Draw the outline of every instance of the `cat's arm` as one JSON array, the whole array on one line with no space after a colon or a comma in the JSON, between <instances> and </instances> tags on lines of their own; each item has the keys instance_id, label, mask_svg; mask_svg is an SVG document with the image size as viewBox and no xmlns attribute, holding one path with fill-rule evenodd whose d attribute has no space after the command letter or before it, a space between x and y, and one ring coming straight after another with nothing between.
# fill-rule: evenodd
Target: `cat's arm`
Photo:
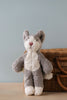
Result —
<instances>
[{"instance_id":1,"label":"cat's arm","mask_svg":"<svg viewBox=\"0 0 67 100\"><path fill-rule=\"evenodd\" d=\"M42 67L42 69L45 74L45 79L51 79L52 77L52 73L51 73L53 69L53 66L51 62L41 53L39 55L40 62Z\"/></svg>"},{"instance_id":2,"label":"cat's arm","mask_svg":"<svg viewBox=\"0 0 67 100\"><path fill-rule=\"evenodd\" d=\"M24 59L26 55L26 53L24 54L20 57L15 60L12 65L12 69L16 72L19 72L23 70L24 64Z\"/></svg>"}]
</instances>

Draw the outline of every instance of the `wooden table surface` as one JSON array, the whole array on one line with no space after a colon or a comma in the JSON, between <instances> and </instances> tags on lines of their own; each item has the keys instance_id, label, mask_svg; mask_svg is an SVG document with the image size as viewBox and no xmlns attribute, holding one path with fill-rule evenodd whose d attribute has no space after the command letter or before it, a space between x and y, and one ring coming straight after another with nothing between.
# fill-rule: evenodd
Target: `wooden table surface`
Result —
<instances>
[{"instance_id":1,"label":"wooden table surface","mask_svg":"<svg viewBox=\"0 0 67 100\"><path fill-rule=\"evenodd\" d=\"M0 83L0 100L67 100L67 93L43 93L43 95L41 96L27 96L24 94L24 90L23 83Z\"/></svg>"}]
</instances>

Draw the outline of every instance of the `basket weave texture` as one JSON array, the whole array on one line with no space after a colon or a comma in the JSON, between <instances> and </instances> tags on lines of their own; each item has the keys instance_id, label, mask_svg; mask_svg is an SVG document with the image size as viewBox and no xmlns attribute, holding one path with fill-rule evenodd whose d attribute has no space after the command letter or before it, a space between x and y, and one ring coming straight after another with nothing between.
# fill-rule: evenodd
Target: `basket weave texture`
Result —
<instances>
[{"instance_id":1,"label":"basket weave texture","mask_svg":"<svg viewBox=\"0 0 67 100\"><path fill-rule=\"evenodd\" d=\"M45 80L44 78L44 91L51 92L65 92L63 91L67 92L67 48L59 49L61 48L57 49L41 49L41 51L44 55L44 56L50 60L52 62L53 66L53 78L50 80Z\"/></svg>"}]
</instances>

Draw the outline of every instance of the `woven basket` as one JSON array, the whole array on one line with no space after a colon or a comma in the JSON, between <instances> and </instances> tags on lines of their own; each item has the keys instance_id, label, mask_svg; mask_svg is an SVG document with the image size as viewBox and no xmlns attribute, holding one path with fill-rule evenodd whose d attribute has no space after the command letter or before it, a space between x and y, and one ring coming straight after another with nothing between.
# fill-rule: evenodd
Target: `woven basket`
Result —
<instances>
[{"instance_id":1,"label":"woven basket","mask_svg":"<svg viewBox=\"0 0 67 100\"><path fill-rule=\"evenodd\" d=\"M52 62L53 66L53 79L49 80L44 80L44 91L51 92L59 92L63 91L67 92L67 48L63 49L42 49L41 51L46 57L47 58Z\"/></svg>"}]
</instances>

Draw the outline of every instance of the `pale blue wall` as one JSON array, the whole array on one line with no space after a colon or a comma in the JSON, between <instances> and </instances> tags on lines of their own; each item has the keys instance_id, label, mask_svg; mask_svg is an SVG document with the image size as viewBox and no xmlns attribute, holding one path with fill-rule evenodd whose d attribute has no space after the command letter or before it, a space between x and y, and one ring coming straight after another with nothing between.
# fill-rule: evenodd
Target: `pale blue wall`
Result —
<instances>
[{"instance_id":1,"label":"pale blue wall","mask_svg":"<svg viewBox=\"0 0 67 100\"><path fill-rule=\"evenodd\" d=\"M18 74L12 71L11 66L12 62L20 55L24 52L24 48L22 38L22 32L26 29L30 30L30 32L35 33L39 30L41 29L45 31L46 35L46 37L45 41L43 45L43 48L66 48L67 46L67 0L0 0L0 82L22 82L23 78L23 73L20 73Z\"/></svg>"}]
</instances>

